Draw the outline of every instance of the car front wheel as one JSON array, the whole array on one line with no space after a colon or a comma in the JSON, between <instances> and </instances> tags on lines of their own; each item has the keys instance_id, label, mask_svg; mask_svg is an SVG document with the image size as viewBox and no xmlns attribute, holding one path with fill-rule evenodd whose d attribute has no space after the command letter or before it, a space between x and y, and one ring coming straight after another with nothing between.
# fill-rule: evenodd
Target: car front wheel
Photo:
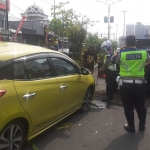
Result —
<instances>
[{"instance_id":1,"label":"car front wheel","mask_svg":"<svg viewBox=\"0 0 150 150\"><path fill-rule=\"evenodd\" d=\"M22 148L24 141L25 137L25 133L24 126L23 127L22 123L14 121L11 122L4 127L0 132L0 150L22 150Z\"/></svg>"},{"instance_id":2,"label":"car front wheel","mask_svg":"<svg viewBox=\"0 0 150 150\"><path fill-rule=\"evenodd\" d=\"M82 106L80 110L81 112L85 112L89 110L90 108L90 104L92 99L93 93L91 88L89 88L86 92L84 96L84 100Z\"/></svg>"}]
</instances>

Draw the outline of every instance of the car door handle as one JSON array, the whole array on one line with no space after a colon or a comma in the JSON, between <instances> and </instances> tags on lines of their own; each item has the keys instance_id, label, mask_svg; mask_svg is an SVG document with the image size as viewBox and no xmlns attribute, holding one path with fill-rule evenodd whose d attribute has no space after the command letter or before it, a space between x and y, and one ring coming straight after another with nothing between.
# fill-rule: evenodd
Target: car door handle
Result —
<instances>
[{"instance_id":1,"label":"car door handle","mask_svg":"<svg viewBox=\"0 0 150 150\"><path fill-rule=\"evenodd\" d=\"M37 94L35 93L27 93L29 94L25 94L23 97L23 99L28 99L33 97Z\"/></svg>"},{"instance_id":2,"label":"car door handle","mask_svg":"<svg viewBox=\"0 0 150 150\"><path fill-rule=\"evenodd\" d=\"M60 86L61 91L62 90L65 90L68 86Z\"/></svg>"}]
</instances>

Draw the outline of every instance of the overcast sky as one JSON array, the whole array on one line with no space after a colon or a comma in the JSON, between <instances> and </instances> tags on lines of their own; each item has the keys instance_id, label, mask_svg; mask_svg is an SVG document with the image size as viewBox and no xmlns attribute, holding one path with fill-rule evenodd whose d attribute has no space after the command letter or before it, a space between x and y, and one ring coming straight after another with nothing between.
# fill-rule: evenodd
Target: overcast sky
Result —
<instances>
[{"instance_id":1,"label":"overcast sky","mask_svg":"<svg viewBox=\"0 0 150 150\"><path fill-rule=\"evenodd\" d=\"M118 37L123 35L124 15L123 11L128 11L125 13L125 20L126 24L136 24L137 22L141 22L146 25L150 25L150 0L121 0L120 2L116 2L117 0L99 0L105 3L107 1L108 3L106 4L112 3L112 1L116 3L111 6L110 16L114 16L114 23L111 23L112 28L111 29L111 34L115 34L117 33ZM107 25L104 21L104 16L108 16L108 6L96 0L69 0L70 2L67 6L67 8L73 8L73 9L77 14L81 13L82 15L86 15L92 20L100 21L94 26L89 28L88 31L94 33L98 32L100 34L102 33L103 35L108 33L108 30ZM10 15L16 16L17 18L21 18L20 13L21 13L27 9L27 7L34 4L34 0L10 0L11 3L10 8ZM35 0L35 4L39 6L44 10L45 14L49 16L49 19L51 19L51 13L50 9L54 2L54 0ZM62 2L66 2L67 0L55 0L55 1L57 5L60 1ZM114 39L114 36L112 35L111 38ZM117 27L118 25L118 29L117 31ZM16 7L12 6L15 5ZM19 9L15 8L18 7Z\"/></svg>"}]
</instances>

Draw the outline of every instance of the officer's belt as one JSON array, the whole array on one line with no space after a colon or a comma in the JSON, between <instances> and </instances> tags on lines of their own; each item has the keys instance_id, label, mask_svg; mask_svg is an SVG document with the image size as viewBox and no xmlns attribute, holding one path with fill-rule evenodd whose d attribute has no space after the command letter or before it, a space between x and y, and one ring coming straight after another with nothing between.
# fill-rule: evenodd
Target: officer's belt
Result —
<instances>
[{"instance_id":1,"label":"officer's belt","mask_svg":"<svg viewBox=\"0 0 150 150\"><path fill-rule=\"evenodd\" d=\"M122 80L123 83L130 83L143 84L143 80L139 80L135 79L136 80L126 79L119 79Z\"/></svg>"}]
</instances>

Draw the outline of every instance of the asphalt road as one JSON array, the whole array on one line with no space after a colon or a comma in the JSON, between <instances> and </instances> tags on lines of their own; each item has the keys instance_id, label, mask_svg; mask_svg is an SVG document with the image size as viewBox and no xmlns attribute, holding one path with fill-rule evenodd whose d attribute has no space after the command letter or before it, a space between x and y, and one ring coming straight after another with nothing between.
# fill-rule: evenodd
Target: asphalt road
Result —
<instances>
[{"instance_id":1,"label":"asphalt road","mask_svg":"<svg viewBox=\"0 0 150 150\"><path fill-rule=\"evenodd\" d=\"M150 136L150 98L146 98L146 103L148 110L146 128L145 132L138 132L138 119L136 113L135 114L136 133L134 134L126 132L123 128L124 123L126 123L126 119L125 119L121 101L120 100L119 91L115 93L113 101L110 102L110 107L105 109L105 103L100 102L101 97L104 93L105 88L105 84L104 79L99 79L96 88L96 92L94 100L94 104L95 103L100 106L99 108L92 106L89 112L81 114L77 112L72 115L53 127L32 140L31 142L36 146L38 150L150 150L150 144L149 140ZM71 129L72 130L68 131L64 129L57 130L57 128L66 123L72 123ZM25 145L23 150L31 150L30 145Z\"/></svg>"}]
</instances>

